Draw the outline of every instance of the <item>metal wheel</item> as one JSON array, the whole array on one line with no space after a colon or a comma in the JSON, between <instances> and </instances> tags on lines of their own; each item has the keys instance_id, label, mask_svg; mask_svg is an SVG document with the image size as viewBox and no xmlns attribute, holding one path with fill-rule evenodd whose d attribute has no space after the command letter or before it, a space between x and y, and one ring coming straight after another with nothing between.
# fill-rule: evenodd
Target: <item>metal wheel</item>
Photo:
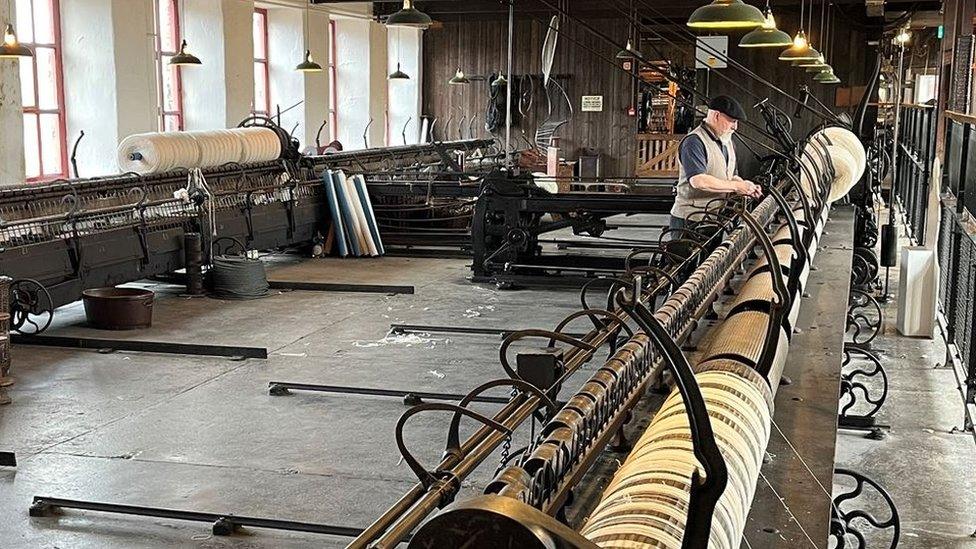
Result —
<instances>
[{"instance_id":1,"label":"metal wheel","mask_svg":"<svg viewBox=\"0 0 976 549\"><path fill-rule=\"evenodd\" d=\"M830 534L834 549L850 547L857 549L887 547L893 549L897 547L900 537L900 518L895 504L889 493L878 483L862 474L846 469L839 468L834 471L835 486L841 481L840 493L834 497L832 511ZM880 520L868 510L860 507L866 503L876 507L879 501L888 508L887 519ZM870 487L872 494L865 493L865 487ZM869 534L871 538L870 546L865 534ZM853 479L853 488L848 487Z\"/></svg>"},{"instance_id":2,"label":"metal wheel","mask_svg":"<svg viewBox=\"0 0 976 549\"><path fill-rule=\"evenodd\" d=\"M880 305L873 296L862 290L854 288L850 292L849 303L847 313L847 333L851 338L851 342L860 345L865 345L873 341L882 330L884 319L883 312Z\"/></svg>"},{"instance_id":3,"label":"metal wheel","mask_svg":"<svg viewBox=\"0 0 976 549\"><path fill-rule=\"evenodd\" d=\"M34 279L18 279L10 284L11 329L21 334L28 335L41 333L49 327L53 319L54 311L53 299L45 287Z\"/></svg>"},{"instance_id":4,"label":"metal wheel","mask_svg":"<svg viewBox=\"0 0 976 549\"><path fill-rule=\"evenodd\" d=\"M847 344L844 350L844 359L842 365L841 389L839 399L841 407L839 414L841 418L850 417L873 417L880 409L886 400L888 392L888 381L886 373L878 357L869 351L853 345Z\"/></svg>"}]
</instances>

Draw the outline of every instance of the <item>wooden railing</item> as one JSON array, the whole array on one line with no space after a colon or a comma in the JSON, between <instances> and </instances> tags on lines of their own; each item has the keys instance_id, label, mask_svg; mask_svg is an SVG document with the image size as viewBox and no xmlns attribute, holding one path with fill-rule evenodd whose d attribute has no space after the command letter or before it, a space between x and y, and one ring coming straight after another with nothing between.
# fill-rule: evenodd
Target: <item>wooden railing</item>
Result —
<instances>
[{"instance_id":1,"label":"wooden railing","mask_svg":"<svg viewBox=\"0 0 976 549\"><path fill-rule=\"evenodd\" d=\"M638 177L678 177L678 146L684 135L680 134L637 134L637 154L635 174Z\"/></svg>"}]
</instances>

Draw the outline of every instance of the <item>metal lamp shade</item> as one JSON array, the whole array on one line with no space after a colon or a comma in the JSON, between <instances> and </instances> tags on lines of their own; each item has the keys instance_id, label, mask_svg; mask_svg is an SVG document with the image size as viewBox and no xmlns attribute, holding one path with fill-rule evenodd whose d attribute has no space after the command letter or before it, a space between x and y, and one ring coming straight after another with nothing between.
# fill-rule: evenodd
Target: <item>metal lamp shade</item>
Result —
<instances>
[{"instance_id":1,"label":"metal lamp shade","mask_svg":"<svg viewBox=\"0 0 976 549\"><path fill-rule=\"evenodd\" d=\"M814 61L820 58L820 52L811 47L807 41L804 30L800 30L794 38L791 46L779 54L779 60L786 61Z\"/></svg>"},{"instance_id":2,"label":"metal lamp shade","mask_svg":"<svg viewBox=\"0 0 976 549\"><path fill-rule=\"evenodd\" d=\"M469 84L469 80L460 68L458 68L456 73L448 82L449 84L454 85L462 85Z\"/></svg>"},{"instance_id":3,"label":"metal lamp shade","mask_svg":"<svg viewBox=\"0 0 976 549\"><path fill-rule=\"evenodd\" d=\"M178 66L195 65L201 65L202 63L200 59L194 55L186 52L187 41L184 39L181 44L180 51L170 59L169 64Z\"/></svg>"},{"instance_id":4,"label":"metal lamp shade","mask_svg":"<svg viewBox=\"0 0 976 549\"><path fill-rule=\"evenodd\" d=\"M617 59L636 59L640 54L633 47L632 43L629 38L624 49L619 51L616 56Z\"/></svg>"},{"instance_id":5,"label":"metal lamp shade","mask_svg":"<svg viewBox=\"0 0 976 549\"><path fill-rule=\"evenodd\" d=\"M429 28L433 21L429 16L413 7L413 0L404 0L402 9L389 16L385 24L389 27L404 27L425 29Z\"/></svg>"},{"instance_id":6,"label":"metal lamp shade","mask_svg":"<svg viewBox=\"0 0 976 549\"><path fill-rule=\"evenodd\" d=\"M313 60L310 53L310 50L306 50L304 60L294 68L296 71L305 72L320 72L324 70L322 66Z\"/></svg>"},{"instance_id":7,"label":"metal lamp shade","mask_svg":"<svg viewBox=\"0 0 976 549\"><path fill-rule=\"evenodd\" d=\"M767 11L763 25L759 28L753 30L746 34L739 42L739 46L747 48L759 48L788 47L792 45L793 41L789 35L783 31L778 29L771 11Z\"/></svg>"},{"instance_id":8,"label":"metal lamp shade","mask_svg":"<svg viewBox=\"0 0 976 549\"><path fill-rule=\"evenodd\" d=\"M709 4L697 8L688 20L687 26L698 29L742 29L759 27L765 22L765 18L760 10L753 6L746 4L741 0L714 0Z\"/></svg>"},{"instance_id":9,"label":"metal lamp shade","mask_svg":"<svg viewBox=\"0 0 976 549\"><path fill-rule=\"evenodd\" d=\"M835 80L839 81L833 72L832 68L827 68L813 77L813 81L820 83L831 83Z\"/></svg>"},{"instance_id":10,"label":"metal lamp shade","mask_svg":"<svg viewBox=\"0 0 976 549\"><path fill-rule=\"evenodd\" d=\"M0 46L0 58L10 58L33 57L33 52L28 48L20 43L18 40L12 24L8 24L5 30L3 43Z\"/></svg>"},{"instance_id":11,"label":"metal lamp shade","mask_svg":"<svg viewBox=\"0 0 976 549\"><path fill-rule=\"evenodd\" d=\"M393 80L409 80L410 76L406 73L401 70L398 63L397 70L391 73L388 77L388 79Z\"/></svg>"}]
</instances>

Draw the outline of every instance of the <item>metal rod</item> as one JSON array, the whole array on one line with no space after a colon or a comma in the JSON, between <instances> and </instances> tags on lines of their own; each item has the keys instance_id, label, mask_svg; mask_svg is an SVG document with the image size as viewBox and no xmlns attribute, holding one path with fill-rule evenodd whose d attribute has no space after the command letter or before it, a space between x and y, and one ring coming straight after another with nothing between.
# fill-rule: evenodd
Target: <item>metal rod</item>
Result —
<instances>
[{"instance_id":1,"label":"metal rod","mask_svg":"<svg viewBox=\"0 0 976 549\"><path fill-rule=\"evenodd\" d=\"M345 537L355 537L364 531L360 528L266 518L241 516L234 514L220 514L152 507L57 498L42 496L34 496L29 514L34 517L47 516L50 510L55 508L76 509L118 514L155 517L186 521L215 523L214 533L218 535L229 535L237 526L249 526L257 528L306 532ZM218 522L224 529L218 529Z\"/></svg>"},{"instance_id":2,"label":"metal rod","mask_svg":"<svg viewBox=\"0 0 976 549\"><path fill-rule=\"evenodd\" d=\"M129 351L153 353L210 356L252 358L267 359L268 355L267 349L263 347L252 347L149 341L92 338L68 336L11 334L11 342L18 345L30 345L56 347L122 351Z\"/></svg>"},{"instance_id":3,"label":"metal rod","mask_svg":"<svg viewBox=\"0 0 976 549\"><path fill-rule=\"evenodd\" d=\"M334 283L291 281L277 280L279 281L269 281L269 286L273 289L314 291L343 292L366 293L401 294L415 294L415 286L389 285L357 284L353 283Z\"/></svg>"},{"instance_id":4,"label":"metal rod","mask_svg":"<svg viewBox=\"0 0 976 549\"><path fill-rule=\"evenodd\" d=\"M421 399L447 401L461 401L466 395L462 394L430 392L407 390L359 387L326 385L272 381L269 384L269 393L276 396L287 395L289 390L330 393L402 398L415 397ZM471 400L476 402L502 404L507 404L511 399L507 397L478 396Z\"/></svg>"},{"instance_id":5,"label":"metal rod","mask_svg":"<svg viewBox=\"0 0 976 549\"><path fill-rule=\"evenodd\" d=\"M513 46L514 34L514 6L515 0L509 0L508 31L506 90L506 115L505 168L510 169L512 164L511 159L511 119L512 97Z\"/></svg>"}]
</instances>

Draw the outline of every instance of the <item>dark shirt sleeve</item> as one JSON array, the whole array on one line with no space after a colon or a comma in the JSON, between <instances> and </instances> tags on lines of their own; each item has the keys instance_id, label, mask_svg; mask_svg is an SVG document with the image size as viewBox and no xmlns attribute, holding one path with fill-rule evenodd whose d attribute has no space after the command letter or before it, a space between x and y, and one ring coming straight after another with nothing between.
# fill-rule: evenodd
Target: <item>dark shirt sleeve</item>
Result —
<instances>
[{"instance_id":1,"label":"dark shirt sleeve","mask_svg":"<svg viewBox=\"0 0 976 549\"><path fill-rule=\"evenodd\" d=\"M687 179L707 172L707 155L704 143L698 135L689 135L682 140L679 149L679 161L685 172Z\"/></svg>"}]
</instances>

